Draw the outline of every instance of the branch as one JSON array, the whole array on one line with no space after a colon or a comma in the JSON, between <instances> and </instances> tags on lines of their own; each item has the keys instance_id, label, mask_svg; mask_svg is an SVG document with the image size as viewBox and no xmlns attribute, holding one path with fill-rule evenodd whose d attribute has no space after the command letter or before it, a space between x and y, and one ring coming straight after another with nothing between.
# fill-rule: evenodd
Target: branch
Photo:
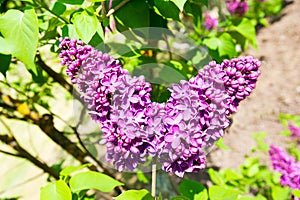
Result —
<instances>
[{"instance_id":1,"label":"branch","mask_svg":"<svg viewBox=\"0 0 300 200\"><path fill-rule=\"evenodd\" d=\"M28 160L36 166L43 170L45 172L49 174L55 178L55 179L59 179L59 175L53 168L49 167L49 166L33 156L27 151L19 145L17 141L14 136L4 135L0 135L0 141L8 145L12 148L18 152L18 154L13 154L8 152L2 151L0 152L13 156L24 158Z\"/></svg>"},{"instance_id":2,"label":"branch","mask_svg":"<svg viewBox=\"0 0 300 200\"><path fill-rule=\"evenodd\" d=\"M62 75L56 72L45 63L42 59L39 53L37 53L36 56L37 60L37 64L52 77L54 81L58 83L67 90L70 94L74 95L75 98L81 102L82 102L82 98L81 100L80 95L76 90L75 91L73 85L67 82L62 76Z\"/></svg>"},{"instance_id":3,"label":"branch","mask_svg":"<svg viewBox=\"0 0 300 200\"><path fill-rule=\"evenodd\" d=\"M124 5L130 1L131 0L124 0L118 4L115 8L110 9L106 15L106 17L108 17L113 14L119 9L124 6Z\"/></svg>"}]
</instances>

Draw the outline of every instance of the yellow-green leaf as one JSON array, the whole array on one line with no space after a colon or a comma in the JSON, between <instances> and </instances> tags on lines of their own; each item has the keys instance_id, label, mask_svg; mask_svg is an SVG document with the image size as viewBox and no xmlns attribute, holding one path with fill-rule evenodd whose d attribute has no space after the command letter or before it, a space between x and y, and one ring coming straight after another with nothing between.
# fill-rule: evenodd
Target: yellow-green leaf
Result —
<instances>
[{"instance_id":1,"label":"yellow-green leaf","mask_svg":"<svg viewBox=\"0 0 300 200\"><path fill-rule=\"evenodd\" d=\"M38 23L37 16L34 9L25 10L24 13L18 10L11 9L7 11L4 15L0 16L0 31L3 37L0 37L0 53L5 54L12 54L12 56L16 57L26 65L27 69L37 74L36 67L34 61L35 56L38 43Z\"/></svg>"}]
</instances>

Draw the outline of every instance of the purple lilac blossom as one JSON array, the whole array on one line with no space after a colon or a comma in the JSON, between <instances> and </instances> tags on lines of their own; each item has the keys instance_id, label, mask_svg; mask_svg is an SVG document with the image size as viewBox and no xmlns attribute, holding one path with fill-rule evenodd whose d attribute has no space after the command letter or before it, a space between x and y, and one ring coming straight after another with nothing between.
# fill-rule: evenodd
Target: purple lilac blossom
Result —
<instances>
[{"instance_id":1,"label":"purple lilac blossom","mask_svg":"<svg viewBox=\"0 0 300 200\"><path fill-rule=\"evenodd\" d=\"M283 175L280 178L280 183L284 186L288 186L292 188L293 189L300 189L300 162L297 162L294 157L291 156L287 154L287 152L280 148L273 145L271 145L269 151L270 158L272 162L273 169Z\"/></svg>"},{"instance_id":2,"label":"purple lilac blossom","mask_svg":"<svg viewBox=\"0 0 300 200\"><path fill-rule=\"evenodd\" d=\"M198 75L187 81L182 80L179 84L175 84L169 89L172 97L165 103L150 102L151 84L145 81L143 76L133 77L112 57L74 39L65 38L60 40L60 44L62 63L68 66L67 72L73 84L77 84L83 99L88 105L89 114L96 122L101 123L101 129L103 133L101 144L105 144L107 149L106 159L114 164L119 171L126 169L133 170L141 163L145 162L147 157L153 157L163 164L163 169L169 173L173 173L182 178L185 172L197 172L205 167L206 157L203 149L210 146L217 140L224 135L224 131L229 125L228 115L236 111L239 102L251 93L255 86L259 73L258 69L260 62L252 57L248 57L226 60L221 65L213 61L199 71Z\"/></svg>"},{"instance_id":3,"label":"purple lilac blossom","mask_svg":"<svg viewBox=\"0 0 300 200\"><path fill-rule=\"evenodd\" d=\"M291 133L291 137L294 139L299 140L300 143L300 127L297 127L293 122L289 122L288 125L289 129Z\"/></svg>"},{"instance_id":4,"label":"purple lilac blossom","mask_svg":"<svg viewBox=\"0 0 300 200\"><path fill-rule=\"evenodd\" d=\"M204 25L208 31L209 30L210 30L217 27L218 25L218 20L217 18L213 18L207 11L204 16L205 18Z\"/></svg>"},{"instance_id":5,"label":"purple lilac blossom","mask_svg":"<svg viewBox=\"0 0 300 200\"><path fill-rule=\"evenodd\" d=\"M235 14L241 17L244 16L245 13L249 10L249 6L247 2L248 1L242 0L226 0L227 8L230 14Z\"/></svg>"}]
</instances>

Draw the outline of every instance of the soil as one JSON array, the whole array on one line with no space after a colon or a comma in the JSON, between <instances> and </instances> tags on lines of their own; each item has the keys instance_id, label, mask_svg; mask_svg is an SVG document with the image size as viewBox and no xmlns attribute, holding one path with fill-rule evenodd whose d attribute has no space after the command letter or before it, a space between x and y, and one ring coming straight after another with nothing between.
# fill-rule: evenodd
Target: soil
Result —
<instances>
[{"instance_id":1,"label":"soil","mask_svg":"<svg viewBox=\"0 0 300 200\"><path fill-rule=\"evenodd\" d=\"M210 162L208 165L212 165L223 168L231 167L236 168L244 162L245 155L250 153L252 148L256 145L252 135L259 132L267 132L268 134L265 140L267 144L286 145L279 133L286 128L280 122L278 117L280 113L300 115L300 22L300 0L295 0L285 7L280 18L267 27L260 30L258 36L258 51L251 49L246 52L247 55L251 55L262 60L261 75L258 81L257 86L252 95L240 104L238 112L233 117L233 123L224 138L224 143L232 150L223 150L215 147L209 154Z\"/></svg>"}]
</instances>

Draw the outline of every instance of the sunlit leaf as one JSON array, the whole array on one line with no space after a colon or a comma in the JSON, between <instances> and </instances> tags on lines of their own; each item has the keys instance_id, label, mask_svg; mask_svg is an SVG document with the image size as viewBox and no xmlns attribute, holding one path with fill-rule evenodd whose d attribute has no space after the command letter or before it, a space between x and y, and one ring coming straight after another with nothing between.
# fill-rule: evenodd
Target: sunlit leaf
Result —
<instances>
[{"instance_id":1,"label":"sunlit leaf","mask_svg":"<svg viewBox=\"0 0 300 200\"><path fill-rule=\"evenodd\" d=\"M115 200L154 200L154 199L148 191L144 189L140 190L129 190L124 192L120 195L115 198Z\"/></svg>"},{"instance_id":2,"label":"sunlit leaf","mask_svg":"<svg viewBox=\"0 0 300 200\"><path fill-rule=\"evenodd\" d=\"M209 189L209 194L210 200L235 200L237 199L240 192L237 191L233 189L229 189L221 186L211 186Z\"/></svg>"},{"instance_id":3,"label":"sunlit leaf","mask_svg":"<svg viewBox=\"0 0 300 200\"><path fill-rule=\"evenodd\" d=\"M69 188L65 182L61 180L58 181L50 184L49 184L46 186L41 188L40 195L40 200L72 200L72 196L71 192Z\"/></svg>"},{"instance_id":4,"label":"sunlit leaf","mask_svg":"<svg viewBox=\"0 0 300 200\"><path fill-rule=\"evenodd\" d=\"M111 191L117 186L123 185L124 184L106 175L99 172L89 171L85 172L82 172L72 176L69 183L72 191L77 192L82 190L95 189L104 192L109 192Z\"/></svg>"},{"instance_id":5,"label":"sunlit leaf","mask_svg":"<svg viewBox=\"0 0 300 200\"><path fill-rule=\"evenodd\" d=\"M243 19L240 23L240 24L235 27L234 28L234 29L246 38L247 38L254 48L257 49L256 32L255 27L249 19L245 18L243 18Z\"/></svg>"},{"instance_id":6,"label":"sunlit leaf","mask_svg":"<svg viewBox=\"0 0 300 200\"><path fill-rule=\"evenodd\" d=\"M38 22L36 14L34 9L25 10L24 13L18 10L10 9L5 14L0 17L0 31L3 37L0 37L0 53L7 54L11 54L16 57L20 60L26 65L27 69L36 74L37 74L36 67L34 61L36 51L38 42Z\"/></svg>"},{"instance_id":7,"label":"sunlit leaf","mask_svg":"<svg viewBox=\"0 0 300 200\"><path fill-rule=\"evenodd\" d=\"M75 166L69 166L63 169L60 173L60 175L64 176L68 176L74 172L75 172L88 167L92 165L93 164L83 164L85 165Z\"/></svg>"},{"instance_id":8,"label":"sunlit leaf","mask_svg":"<svg viewBox=\"0 0 300 200\"><path fill-rule=\"evenodd\" d=\"M278 200L289 199L290 191L290 189L286 187L287 188L285 188L278 186L274 186L270 189L272 189L272 199L274 200Z\"/></svg>"},{"instance_id":9,"label":"sunlit leaf","mask_svg":"<svg viewBox=\"0 0 300 200\"><path fill-rule=\"evenodd\" d=\"M90 13L86 11L81 11L83 12L79 12L75 13L73 19L72 17L72 22L74 23L78 36L86 43L88 43L92 38L96 32L97 31L98 21L97 17L93 14Z\"/></svg>"}]
</instances>

